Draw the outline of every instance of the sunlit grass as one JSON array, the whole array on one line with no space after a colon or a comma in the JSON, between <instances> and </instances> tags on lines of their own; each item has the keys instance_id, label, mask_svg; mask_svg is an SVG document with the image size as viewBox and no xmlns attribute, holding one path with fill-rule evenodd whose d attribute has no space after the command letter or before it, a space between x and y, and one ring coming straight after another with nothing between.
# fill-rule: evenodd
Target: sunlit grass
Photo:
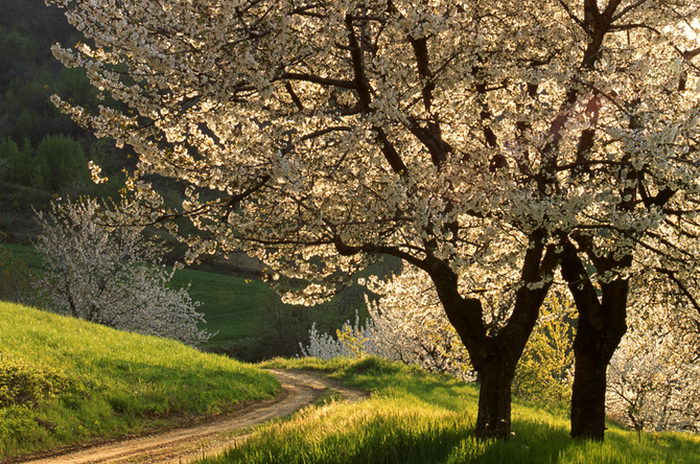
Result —
<instances>
[{"instance_id":1,"label":"sunlit grass","mask_svg":"<svg viewBox=\"0 0 700 464\"><path fill-rule=\"evenodd\" d=\"M8 303L0 303L0 365L10 366L4 375L10 375L18 369L42 376L39 380L46 383L57 382L56 393L41 396L35 404L26 401L28 395L22 394L14 404L0 408L0 458L94 439L141 431L171 423L180 416L211 415L226 411L241 403L273 396L280 386L273 376L257 368L245 365L225 357L207 354L174 341L117 331L106 327ZM0 399L2 395L3 378L0 374Z\"/></svg>"},{"instance_id":2,"label":"sunlit grass","mask_svg":"<svg viewBox=\"0 0 700 464\"><path fill-rule=\"evenodd\" d=\"M568 420L563 414L546 412L516 403L514 407L514 438L506 442L476 440L472 434L478 397L478 389L444 376L428 374L418 369L371 358L361 360L336 360L325 362L313 359L274 360L264 365L272 367L297 368L320 371L346 384L372 391L372 398L356 404L341 402L308 408L285 422L279 422L261 429L247 443L219 458L204 460L201 464L252 463L398 463L428 464L433 463L585 464L612 463L630 464L665 463L695 463L700 455L700 438L688 435L668 433L642 435L640 440L635 433L624 431L611 425L605 443L573 442L568 435Z\"/></svg>"}]
</instances>

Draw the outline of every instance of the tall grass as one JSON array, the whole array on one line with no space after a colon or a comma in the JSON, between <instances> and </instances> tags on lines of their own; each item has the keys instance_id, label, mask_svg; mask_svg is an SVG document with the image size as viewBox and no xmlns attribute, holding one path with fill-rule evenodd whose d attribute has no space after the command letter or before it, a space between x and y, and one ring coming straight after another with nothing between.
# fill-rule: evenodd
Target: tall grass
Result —
<instances>
[{"instance_id":1,"label":"tall grass","mask_svg":"<svg viewBox=\"0 0 700 464\"><path fill-rule=\"evenodd\" d=\"M477 440L472 434L478 397L477 388L443 376L428 374L416 368L399 365L374 358L360 360L336 360L325 362L311 359L271 361L266 366L319 370L349 385L372 391L371 399L355 404L340 402L305 409L288 421L275 423L260 430L248 442L219 458L203 460L200 464L247 463L307 463L312 464L379 463L423 464L438 463L465 463L600 464L697 463L700 455L700 439L696 436L671 433L643 435L640 439L636 434L610 426L605 443L573 442L568 435L568 419L560 413L543 411L516 403L514 407L514 437L506 442Z\"/></svg>"},{"instance_id":2,"label":"tall grass","mask_svg":"<svg viewBox=\"0 0 700 464\"><path fill-rule=\"evenodd\" d=\"M0 303L0 458L91 440L100 437L112 437L126 433L139 432L178 421L178 416L211 415L226 411L243 402L272 397L280 386L273 376L257 368L220 356L205 354L174 341L117 331L106 327L14 304Z\"/></svg>"}]
</instances>

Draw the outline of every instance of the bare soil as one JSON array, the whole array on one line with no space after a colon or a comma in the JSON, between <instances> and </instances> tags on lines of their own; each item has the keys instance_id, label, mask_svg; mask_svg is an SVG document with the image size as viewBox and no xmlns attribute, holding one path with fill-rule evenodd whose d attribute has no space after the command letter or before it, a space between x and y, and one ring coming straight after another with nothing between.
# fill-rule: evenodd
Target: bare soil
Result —
<instances>
[{"instance_id":1,"label":"bare soil","mask_svg":"<svg viewBox=\"0 0 700 464\"><path fill-rule=\"evenodd\" d=\"M283 392L274 399L253 403L233 413L221 416L209 421L136 438L132 438L85 448L78 450L27 461L26 464L82 464L105 463L138 464L154 463L165 464L186 464L205 457L218 455L226 450L243 442L250 436L250 428L275 418L285 416L316 401L330 392L337 393L348 401L358 401L367 396L366 392L345 387L329 379L306 372L285 370L271 370L281 382Z\"/></svg>"}]
</instances>

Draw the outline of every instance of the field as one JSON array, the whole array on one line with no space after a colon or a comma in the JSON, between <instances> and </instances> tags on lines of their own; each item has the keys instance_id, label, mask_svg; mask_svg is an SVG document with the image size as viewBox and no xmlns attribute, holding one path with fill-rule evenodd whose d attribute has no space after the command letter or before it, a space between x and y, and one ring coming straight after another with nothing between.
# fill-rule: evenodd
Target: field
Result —
<instances>
[{"instance_id":1,"label":"field","mask_svg":"<svg viewBox=\"0 0 700 464\"><path fill-rule=\"evenodd\" d=\"M45 450L101 438L139 432L189 420L194 416L213 415L230 410L243 403L273 396L279 390L279 383L270 374L222 356L207 354L173 341L117 331L106 327L8 303L0 303L0 458Z\"/></svg>"},{"instance_id":2,"label":"field","mask_svg":"<svg viewBox=\"0 0 700 464\"><path fill-rule=\"evenodd\" d=\"M429 464L433 463L586 464L604 464L697 463L700 455L700 437L676 433L644 434L638 437L635 433L624 431L610 424L605 443L573 442L568 435L568 422L565 412L545 410L514 403L514 437L507 442L477 441L471 433L477 407L478 389L445 376L433 375L417 369L373 358L360 360L337 360L326 362L310 359L288 360L280 359L265 363L267 367L298 368L323 372L348 385L369 390L373 397L358 404L339 402L308 408L297 414L288 421L275 423L260 430L244 445L217 459L207 459L198 464L261 463L313 463L317 464L374 463Z\"/></svg>"}]
</instances>

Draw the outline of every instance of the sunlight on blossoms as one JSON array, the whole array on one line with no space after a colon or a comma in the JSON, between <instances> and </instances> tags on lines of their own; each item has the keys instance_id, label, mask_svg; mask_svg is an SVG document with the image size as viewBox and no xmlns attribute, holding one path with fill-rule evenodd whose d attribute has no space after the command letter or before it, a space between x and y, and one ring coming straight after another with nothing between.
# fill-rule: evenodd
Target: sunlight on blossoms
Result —
<instances>
[{"instance_id":1,"label":"sunlight on blossoms","mask_svg":"<svg viewBox=\"0 0 700 464\"><path fill-rule=\"evenodd\" d=\"M691 38L691 39L695 39L700 46L700 19L697 19L691 23L693 24L686 25L685 28L687 36Z\"/></svg>"}]
</instances>

